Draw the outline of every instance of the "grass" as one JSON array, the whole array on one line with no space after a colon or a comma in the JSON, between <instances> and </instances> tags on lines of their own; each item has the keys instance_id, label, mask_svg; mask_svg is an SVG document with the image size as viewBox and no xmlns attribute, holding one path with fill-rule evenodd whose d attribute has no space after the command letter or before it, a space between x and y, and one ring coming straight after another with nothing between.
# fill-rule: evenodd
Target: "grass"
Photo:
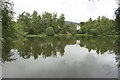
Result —
<instances>
[{"instance_id":1,"label":"grass","mask_svg":"<svg viewBox=\"0 0 120 80\"><path fill-rule=\"evenodd\" d=\"M79 37L80 36L92 36L94 35L84 34L74 34Z\"/></svg>"},{"instance_id":2,"label":"grass","mask_svg":"<svg viewBox=\"0 0 120 80\"><path fill-rule=\"evenodd\" d=\"M112 37L118 37L120 35L107 35L105 36Z\"/></svg>"},{"instance_id":3,"label":"grass","mask_svg":"<svg viewBox=\"0 0 120 80\"><path fill-rule=\"evenodd\" d=\"M71 35L63 34L55 34L54 37L58 37L59 35L59 37L66 36L78 36L76 37L83 36L91 36L92 37L94 35L84 34L75 34ZM26 35L26 37L47 37L47 35L45 34L41 34L37 35ZM113 37L118 37L120 35L98 35L96 36L100 36Z\"/></svg>"},{"instance_id":4,"label":"grass","mask_svg":"<svg viewBox=\"0 0 120 80\"><path fill-rule=\"evenodd\" d=\"M100 36L111 37L118 37L120 35L97 35Z\"/></svg>"},{"instance_id":5,"label":"grass","mask_svg":"<svg viewBox=\"0 0 120 80\"><path fill-rule=\"evenodd\" d=\"M45 34L41 34L37 35L26 35L26 37L47 37L47 35ZM67 34L56 34L54 35L55 37L60 36L67 36Z\"/></svg>"},{"instance_id":6,"label":"grass","mask_svg":"<svg viewBox=\"0 0 120 80\"><path fill-rule=\"evenodd\" d=\"M46 37L48 35L42 34L38 35L26 35L26 37Z\"/></svg>"}]
</instances>

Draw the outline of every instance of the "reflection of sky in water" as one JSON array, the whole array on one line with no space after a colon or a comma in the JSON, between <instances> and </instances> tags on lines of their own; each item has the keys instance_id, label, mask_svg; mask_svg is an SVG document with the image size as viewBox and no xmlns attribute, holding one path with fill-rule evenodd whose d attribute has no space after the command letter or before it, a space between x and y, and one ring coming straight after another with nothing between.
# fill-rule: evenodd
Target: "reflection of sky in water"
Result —
<instances>
[{"instance_id":1,"label":"reflection of sky in water","mask_svg":"<svg viewBox=\"0 0 120 80\"><path fill-rule=\"evenodd\" d=\"M99 56L95 51L91 51L90 54L86 48L84 48L80 47L80 46L76 44L74 45L67 45L65 48L65 52L63 56L60 56L58 52L58 54L57 57L49 57L45 59L44 60L41 56L36 60L35 61L33 57L29 58L31 59L25 59L27 60L20 58L16 60L18 61L11 62L13 63L7 62L3 67L3 77L12 78L14 77L19 78L44 78L42 77L49 78L53 77L56 78L75 78L79 77L80 78L117 78L118 76L117 64L115 60L115 56L114 54L110 54L106 53L102 55L99 54Z\"/></svg>"}]
</instances>

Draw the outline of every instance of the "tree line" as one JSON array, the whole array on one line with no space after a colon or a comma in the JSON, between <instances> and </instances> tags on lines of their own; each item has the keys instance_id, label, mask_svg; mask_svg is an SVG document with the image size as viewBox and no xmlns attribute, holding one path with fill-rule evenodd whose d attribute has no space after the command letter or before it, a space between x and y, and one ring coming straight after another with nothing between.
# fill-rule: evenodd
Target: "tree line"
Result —
<instances>
[{"instance_id":1,"label":"tree line","mask_svg":"<svg viewBox=\"0 0 120 80\"><path fill-rule=\"evenodd\" d=\"M78 30L77 31L76 26L79 26L75 24L67 24L65 23L65 19L64 14L61 14L59 18L57 17L57 13L53 13L53 14L48 12L44 12L42 15L38 15L38 12L36 11L34 11L31 16L30 13L24 12L21 14L19 16L17 20L18 21L14 23L14 26L18 28L19 31L24 32L29 35L29 34L33 34L37 35L40 34L44 34L44 33L51 36L55 34L68 34L66 33L75 34L82 34L99 35L116 35L118 34L116 30L115 24L115 20L109 19L108 18L104 16L100 17L100 15L96 20L92 20L91 18L86 22L80 22L79 27L80 25L80 30Z\"/></svg>"},{"instance_id":2,"label":"tree line","mask_svg":"<svg viewBox=\"0 0 120 80\"><path fill-rule=\"evenodd\" d=\"M58 18L57 13L53 13L45 12L41 15L39 15L37 11L32 11L34 12L30 15L30 13L26 12L22 12L24 13L20 14L17 20L17 22L14 22L14 26L18 28L19 30L20 31L26 33L27 35L32 34L36 35L41 34L47 34L49 36L53 36L54 34L58 34L75 33L75 31L76 29L74 24L67 24L65 23L65 19L64 14L61 14Z\"/></svg>"},{"instance_id":3,"label":"tree line","mask_svg":"<svg viewBox=\"0 0 120 80\"><path fill-rule=\"evenodd\" d=\"M115 24L115 20L109 19L106 17L104 16L100 17L100 15L97 19L93 20L91 18L86 22L82 22L80 23L81 29L77 32L80 34L88 34L96 36L97 35L117 35L118 34L116 30Z\"/></svg>"},{"instance_id":4,"label":"tree line","mask_svg":"<svg viewBox=\"0 0 120 80\"><path fill-rule=\"evenodd\" d=\"M49 36L52 36L56 34L83 34L98 35L116 35L120 33L119 26L120 16L119 18L120 13L120 9L119 7L116 11L116 19L114 20L109 19L104 16L100 17L100 15L97 19L93 20L91 18L86 22L80 22L79 27L80 25L80 30L76 30L76 24L66 24L65 18L64 14L62 14L58 17L57 13L53 13L45 12L41 15L39 15L37 11L35 11L31 14L27 12L23 12L23 13L19 15L17 21L14 21L13 14L14 16L13 7L13 3L6 1L2 1L2 5L0 5L2 8L2 34L3 39L9 39L11 36L11 38L16 37L23 35L28 35L32 34L34 35L45 34Z\"/></svg>"}]
</instances>

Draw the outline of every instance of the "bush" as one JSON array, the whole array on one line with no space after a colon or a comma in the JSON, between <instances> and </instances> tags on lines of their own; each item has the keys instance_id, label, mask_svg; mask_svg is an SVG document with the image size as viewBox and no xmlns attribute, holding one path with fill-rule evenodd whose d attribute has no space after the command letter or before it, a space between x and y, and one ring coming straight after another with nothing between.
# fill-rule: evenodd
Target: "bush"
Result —
<instances>
[{"instance_id":1,"label":"bush","mask_svg":"<svg viewBox=\"0 0 120 80\"><path fill-rule=\"evenodd\" d=\"M97 36L98 34L97 35L97 30L95 29L91 29L90 34L91 32L93 36Z\"/></svg>"},{"instance_id":2,"label":"bush","mask_svg":"<svg viewBox=\"0 0 120 80\"><path fill-rule=\"evenodd\" d=\"M48 27L46 30L46 35L50 36L54 36L54 31L52 27Z\"/></svg>"}]
</instances>

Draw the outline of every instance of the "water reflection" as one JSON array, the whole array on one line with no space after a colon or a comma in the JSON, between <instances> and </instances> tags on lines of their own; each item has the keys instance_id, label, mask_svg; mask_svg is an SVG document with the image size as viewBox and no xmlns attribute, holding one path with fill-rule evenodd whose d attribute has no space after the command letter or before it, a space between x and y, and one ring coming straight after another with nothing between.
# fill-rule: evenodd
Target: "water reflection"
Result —
<instances>
[{"instance_id":1,"label":"water reflection","mask_svg":"<svg viewBox=\"0 0 120 80\"><path fill-rule=\"evenodd\" d=\"M116 43L117 38L111 37L99 37L90 39L92 38L90 37L86 37L88 38L83 37L82 39L81 37L81 41L80 45L87 48L89 51L94 50L96 50L97 53L100 54L98 53L102 54L108 51L112 53L114 53L119 54L117 48L118 48L118 44L117 46Z\"/></svg>"},{"instance_id":2,"label":"water reflection","mask_svg":"<svg viewBox=\"0 0 120 80\"><path fill-rule=\"evenodd\" d=\"M55 37L56 38L52 37L47 37L43 38L31 38L19 40L15 42L14 43L14 47L10 46L12 45L7 44L10 43L11 42L6 43L6 44L3 44L7 46L3 46L3 57L2 55L3 59L3 63L5 61L10 61L15 59L10 59L10 58L13 54L13 52L11 52L11 49L17 49L21 58L22 56L24 59L31 58L29 57L34 56L34 59L37 59L39 55L43 56L45 58L50 56L54 56L58 55L55 53L59 52L61 56L63 55L64 51L64 47L68 44L74 44L75 42L75 41L72 37L71 39L64 37L59 37L61 38Z\"/></svg>"},{"instance_id":3,"label":"water reflection","mask_svg":"<svg viewBox=\"0 0 120 80\"><path fill-rule=\"evenodd\" d=\"M13 47L15 44L14 45L13 40L8 39L4 39L2 42L2 62L8 61L12 61L16 59L12 59L11 56L13 55L15 55L10 52Z\"/></svg>"},{"instance_id":4,"label":"water reflection","mask_svg":"<svg viewBox=\"0 0 120 80\"><path fill-rule=\"evenodd\" d=\"M52 56L54 57L58 54L56 53L59 52L61 56L64 55L64 49L66 45L74 44L78 44L82 47L83 47L87 48L90 53L91 50L95 50L97 54L102 54L108 51L110 53L114 53L119 55L118 42L117 38L111 37L94 37L96 38L92 37L67 37L69 38L65 37L47 37L43 38L35 38L21 39L16 41L15 40L13 45L13 42L7 41L3 44L3 50L2 48L3 54L2 59L3 57L3 62L7 61L11 61L16 59L11 59L11 55L12 56L14 55L14 51L11 51L11 49L15 49L19 51L18 52L20 56L21 57L25 59L27 59L31 57L32 56L34 56L34 59L36 59L40 56L39 55L44 57L44 58Z\"/></svg>"},{"instance_id":5,"label":"water reflection","mask_svg":"<svg viewBox=\"0 0 120 80\"><path fill-rule=\"evenodd\" d=\"M2 55L3 59L2 61L5 63L3 69L3 77L12 78L14 77L19 78L66 78L66 77L73 78L117 78L118 76L118 69L117 67L119 59L118 42L119 42L118 38L112 37L68 37L64 36L62 37L51 37L37 38L17 39L19 40L13 42L11 45L7 45L3 47L3 50L5 54ZM13 44L14 42L14 46Z\"/></svg>"}]
</instances>

